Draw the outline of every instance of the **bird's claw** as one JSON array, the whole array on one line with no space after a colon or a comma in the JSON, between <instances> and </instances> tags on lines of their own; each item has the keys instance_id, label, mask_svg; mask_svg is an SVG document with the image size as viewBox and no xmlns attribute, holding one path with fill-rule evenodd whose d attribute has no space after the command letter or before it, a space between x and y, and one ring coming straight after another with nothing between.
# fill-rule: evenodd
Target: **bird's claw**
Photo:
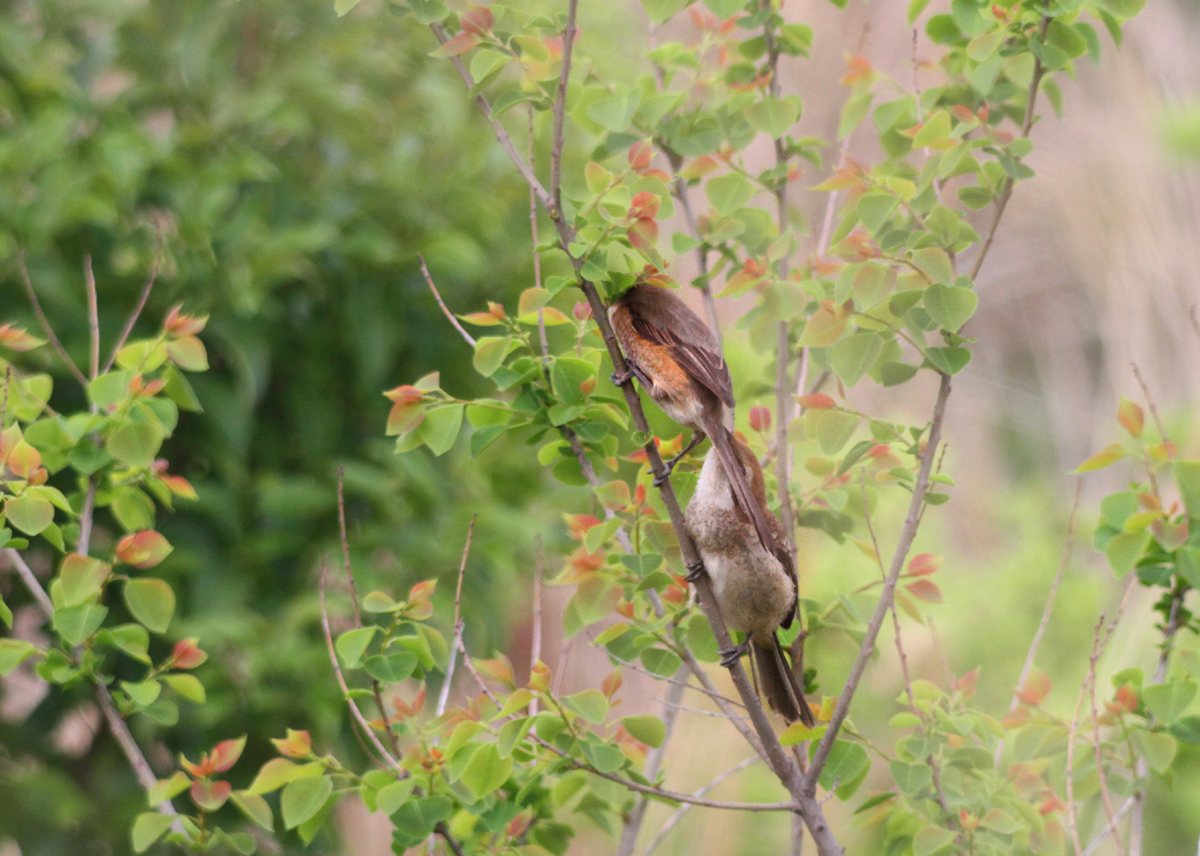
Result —
<instances>
[{"instance_id":1,"label":"bird's claw","mask_svg":"<svg viewBox=\"0 0 1200 856\"><path fill-rule=\"evenodd\" d=\"M663 472L654 476L652 483L655 488L660 488L669 478L674 468L675 460L663 462Z\"/></svg>"},{"instance_id":2,"label":"bird's claw","mask_svg":"<svg viewBox=\"0 0 1200 856\"><path fill-rule=\"evenodd\" d=\"M690 583L695 582L701 578L706 572L705 566L700 559L686 565L688 572L683 579Z\"/></svg>"},{"instance_id":3,"label":"bird's claw","mask_svg":"<svg viewBox=\"0 0 1200 856\"><path fill-rule=\"evenodd\" d=\"M619 372L614 370L610 375L610 379L613 384L618 387L622 387L628 383L634 375L634 371L632 369L628 369L624 372Z\"/></svg>"},{"instance_id":4,"label":"bird's claw","mask_svg":"<svg viewBox=\"0 0 1200 856\"><path fill-rule=\"evenodd\" d=\"M750 641L747 637L746 641L729 649L717 652L721 655L720 665L727 668L732 668L742 656L746 655L749 650Z\"/></svg>"}]
</instances>

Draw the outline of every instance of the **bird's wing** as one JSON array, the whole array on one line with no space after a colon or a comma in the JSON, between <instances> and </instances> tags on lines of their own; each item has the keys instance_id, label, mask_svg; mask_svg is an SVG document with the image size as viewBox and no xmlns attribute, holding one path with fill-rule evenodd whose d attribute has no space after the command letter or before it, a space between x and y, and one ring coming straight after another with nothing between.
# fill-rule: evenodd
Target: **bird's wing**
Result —
<instances>
[{"instance_id":1,"label":"bird's wing","mask_svg":"<svg viewBox=\"0 0 1200 856\"><path fill-rule=\"evenodd\" d=\"M711 331L689 310L687 315L673 313L673 327L667 328L653 323L637 312L631 312L631 321L637 333L652 342L668 348L673 358L688 375L715 395L729 408L734 408L733 386L728 367Z\"/></svg>"}]
</instances>

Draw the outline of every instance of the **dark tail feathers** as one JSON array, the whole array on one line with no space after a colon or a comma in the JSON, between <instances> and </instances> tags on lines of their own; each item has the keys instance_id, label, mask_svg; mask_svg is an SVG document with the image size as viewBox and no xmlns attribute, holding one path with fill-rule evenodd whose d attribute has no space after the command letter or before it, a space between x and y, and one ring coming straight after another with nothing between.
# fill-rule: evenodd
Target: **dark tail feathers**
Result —
<instances>
[{"instance_id":1,"label":"dark tail feathers","mask_svg":"<svg viewBox=\"0 0 1200 856\"><path fill-rule=\"evenodd\" d=\"M789 666L782 647L776 637L772 646L764 647L752 641L751 648L751 657L758 680L761 695L768 705L790 722L800 719L807 726L814 727L816 723L812 712L803 695L802 687Z\"/></svg>"},{"instance_id":2,"label":"dark tail feathers","mask_svg":"<svg viewBox=\"0 0 1200 856\"><path fill-rule=\"evenodd\" d=\"M770 555L776 551L776 544L764 512L752 493L748 479L733 447L729 431L722 425L716 425L707 432L728 478L731 484L738 503L749 516L764 548Z\"/></svg>"}]
</instances>

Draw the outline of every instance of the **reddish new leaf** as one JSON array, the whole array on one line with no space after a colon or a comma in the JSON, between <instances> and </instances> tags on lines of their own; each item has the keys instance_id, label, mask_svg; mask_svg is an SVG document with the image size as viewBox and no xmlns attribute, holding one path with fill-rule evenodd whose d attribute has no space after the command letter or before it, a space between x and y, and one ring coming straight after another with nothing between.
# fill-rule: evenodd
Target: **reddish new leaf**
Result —
<instances>
[{"instance_id":1,"label":"reddish new leaf","mask_svg":"<svg viewBox=\"0 0 1200 856\"><path fill-rule=\"evenodd\" d=\"M832 397L823 393L811 393L811 394L795 396L795 399L800 406L806 409L824 410L836 407L836 403Z\"/></svg>"},{"instance_id":2,"label":"reddish new leaf","mask_svg":"<svg viewBox=\"0 0 1200 856\"><path fill-rule=\"evenodd\" d=\"M494 22L493 13L486 7L472 6L466 11L459 14L459 24L465 32L474 35L483 35L491 30Z\"/></svg>"},{"instance_id":3,"label":"reddish new leaf","mask_svg":"<svg viewBox=\"0 0 1200 856\"><path fill-rule=\"evenodd\" d=\"M1040 705L1048 695L1051 688L1050 677L1040 670L1033 669L1024 685L1017 693L1017 697L1022 703L1032 706Z\"/></svg>"},{"instance_id":4,"label":"reddish new leaf","mask_svg":"<svg viewBox=\"0 0 1200 856\"><path fill-rule=\"evenodd\" d=\"M242 753L246 742L246 737L219 742L213 749L211 755L214 771L221 772L229 770L236 762Z\"/></svg>"},{"instance_id":5,"label":"reddish new leaf","mask_svg":"<svg viewBox=\"0 0 1200 856\"><path fill-rule=\"evenodd\" d=\"M474 48L478 43L478 38L475 34L468 32L461 32L449 39L438 48L430 52L429 56L436 58L443 58L459 56Z\"/></svg>"},{"instance_id":6,"label":"reddish new leaf","mask_svg":"<svg viewBox=\"0 0 1200 856\"><path fill-rule=\"evenodd\" d=\"M161 534L153 530L144 530L123 537L117 544L117 560L141 569L149 568L158 564L172 552L173 548Z\"/></svg>"},{"instance_id":7,"label":"reddish new leaf","mask_svg":"<svg viewBox=\"0 0 1200 856\"><path fill-rule=\"evenodd\" d=\"M934 573L939 567L943 557L934 554L922 553L914 556L910 561L908 567L909 574L913 576L922 576Z\"/></svg>"},{"instance_id":8,"label":"reddish new leaf","mask_svg":"<svg viewBox=\"0 0 1200 856\"><path fill-rule=\"evenodd\" d=\"M196 805L207 812L215 811L223 806L229 797L232 789L230 783L226 781L215 781L195 780L191 786L191 796Z\"/></svg>"},{"instance_id":9,"label":"reddish new leaf","mask_svg":"<svg viewBox=\"0 0 1200 856\"><path fill-rule=\"evenodd\" d=\"M772 418L771 411L766 407L762 405L756 405L751 408L749 415L749 423L752 430L760 432L764 432L770 429Z\"/></svg>"},{"instance_id":10,"label":"reddish new leaf","mask_svg":"<svg viewBox=\"0 0 1200 856\"><path fill-rule=\"evenodd\" d=\"M650 140L643 140L633 144L628 151L627 157L630 167L634 170L639 172L649 167L651 163L653 155L653 146Z\"/></svg>"},{"instance_id":11,"label":"reddish new leaf","mask_svg":"<svg viewBox=\"0 0 1200 856\"><path fill-rule=\"evenodd\" d=\"M931 603L943 603L943 597L938 585L931 580L925 579L918 579L904 586L913 596L921 600Z\"/></svg>"},{"instance_id":12,"label":"reddish new leaf","mask_svg":"<svg viewBox=\"0 0 1200 856\"><path fill-rule=\"evenodd\" d=\"M207 654L197 644L198 640L194 638L180 640L176 644L169 662L172 668L187 670L196 668L207 660Z\"/></svg>"},{"instance_id":13,"label":"reddish new leaf","mask_svg":"<svg viewBox=\"0 0 1200 856\"><path fill-rule=\"evenodd\" d=\"M1144 414L1142 408L1134 402L1122 397L1118 409L1118 422L1124 429L1134 437L1140 437L1144 428Z\"/></svg>"}]
</instances>

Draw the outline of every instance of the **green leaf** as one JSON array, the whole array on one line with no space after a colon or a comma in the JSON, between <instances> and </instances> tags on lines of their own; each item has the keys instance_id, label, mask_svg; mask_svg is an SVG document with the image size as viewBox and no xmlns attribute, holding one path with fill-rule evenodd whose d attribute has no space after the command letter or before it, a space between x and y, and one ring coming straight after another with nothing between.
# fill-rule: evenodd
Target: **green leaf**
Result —
<instances>
[{"instance_id":1,"label":"green leaf","mask_svg":"<svg viewBox=\"0 0 1200 856\"><path fill-rule=\"evenodd\" d=\"M413 777L405 780L395 781L380 789L376 797L376 808L386 815L392 815L411 798L416 786L416 781Z\"/></svg>"},{"instance_id":2,"label":"green leaf","mask_svg":"<svg viewBox=\"0 0 1200 856\"><path fill-rule=\"evenodd\" d=\"M29 494L7 498L4 504L4 513L8 521L17 529L29 535L36 535L42 532L54 521L54 506L49 500Z\"/></svg>"},{"instance_id":3,"label":"green leaf","mask_svg":"<svg viewBox=\"0 0 1200 856\"><path fill-rule=\"evenodd\" d=\"M935 347L926 349L926 357L929 363L945 374L953 375L962 370L969 362L971 358L971 353L968 349L961 347Z\"/></svg>"},{"instance_id":4,"label":"green leaf","mask_svg":"<svg viewBox=\"0 0 1200 856\"><path fill-rule=\"evenodd\" d=\"M177 405L180 409L191 412L202 412L203 408L190 383L182 372L173 365L168 365L164 370L162 377L165 383L163 390L169 399Z\"/></svg>"},{"instance_id":5,"label":"green leaf","mask_svg":"<svg viewBox=\"0 0 1200 856\"><path fill-rule=\"evenodd\" d=\"M1176 554L1176 566L1178 574L1193 588L1200 588L1200 548L1185 546L1179 549Z\"/></svg>"},{"instance_id":6,"label":"green leaf","mask_svg":"<svg viewBox=\"0 0 1200 856\"><path fill-rule=\"evenodd\" d=\"M679 656L672 651L660 648L648 648L641 653L640 658L644 666L654 674L664 677L672 675L677 671L682 662Z\"/></svg>"},{"instance_id":7,"label":"green leaf","mask_svg":"<svg viewBox=\"0 0 1200 856\"><path fill-rule=\"evenodd\" d=\"M1189 716L1180 719L1171 724L1169 728L1170 733L1179 740L1195 745L1200 743L1200 716Z\"/></svg>"},{"instance_id":8,"label":"green leaf","mask_svg":"<svg viewBox=\"0 0 1200 856\"><path fill-rule=\"evenodd\" d=\"M461 781L479 800L491 794L506 782L513 769L513 761L511 757L502 757L494 744L482 744L473 754L461 777Z\"/></svg>"},{"instance_id":9,"label":"green leaf","mask_svg":"<svg viewBox=\"0 0 1200 856\"><path fill-rule=\"evenodd\" d=\"M98 595L110 572L110 567L100 560L71 553L64 560L60 568L59 575L61 598L61 606L78 606Z\"/></svg>"},{"instance_id":10,"label":"green leaf","mask_svg":"<svg viewBox=\"0 0 1200 856\"><path fill-rule=\"evenodd\" d=\"M1143 688L1143 699L1145 703L1161 724L1169 724L1181 716L1187 709L1195 697L1197 690L1196 684L1181 680L1173 680L1167 683L1147 686Z\"/></svg>"},{"instance_id":11,"label":"green leaf","mask_svg":"<svg viewBox=\"0 0 1200 856\"><path fill-rule=\"evenodd\" d=\"M408 651L399 651L367 658L363 666L371 676L382 683L391 684L397 683L410 677L419 665L417 655Z\"/></svg>"},{"instance_id":12,"label":"green leaf","mask_svg":"<svg viewBox=\"0 0 1200 856\"><path fill-rule=\"evenodd\" d=\"M293 829L315 815L323 806L333 790L332 780L325 775L295 779L288 783L282 792L281 801L281 813L286 829Z\"/></svg>"},{"instance_id":13,"label":"green leaf","mask_svg":"<svg viewBox=\"0 0 1200 856\"><path fill-rule=\"evenodd\" d=\"M1174 476L1189 517L1200 521L1200 461L1175 461L1173 465Z\"/></svg>"},{"instance_id":14,"label":"green leaf","mask_svg":"<svg viewBox=\"0 0 1200 856\"><path fill-rule=\"evenodd\" d=\"M1106 556L1117 577L1121 578L1130 571L1145 552L1151 537L1150 531L1144 530L1140 532L1128 533L1120 533L1112 537L1105 549Z\"/></svg>"},{"instance_id":15,"label":"green leaf","mask_svg":"<svg viewBox=\"0 0 1200 856\"><path fill-rule=\"evenodd\" d=\"M767 98L746 108L743 114L745 118L754 129L764 133L773 138L781 138L799 119L801 112L801 106L798 100L794 98L777 99Z\"/></svg>"},{"instance_id":16,"label":"green leaf","mask_svg":"<svg viewBox=\"0 0 1200 856\"><path fill-rule=\"evenodd\" d=\"M924 305L930 316L939 326L951 332L957 332L975 312L979 301L976 295L970 288L937 284L927 288L924 297Z\"/></svg>"},{"instance_id":17,"label":"green leaf","mask_svg":"<svg viewBox=\"0 0 1200 856\"><path fill-rule=\"evenodd\" d=\"M836 740L830 753L826 764L819 777L820 786L827 790L833 789L837 797L842 800L849 799L859 787L869 770L870 762L865 749L859 744L843 740ZM809 755L816 752L816 743L812 743Z\"/></svg>"},{"instance_id":18,"label":"green leaf","mask_svg":"<svg viewBox=\"0 0 1200 856\"><path fill-rule=\"evenodd\" d=\"M22 640L7 638L0 638L0 676L7 676L29 657L35 653L37 649L32 643Z\"/></svg>"},{"instance_id":19,"label":"green leaf","mask_svg":"<svg viewBox=\"0 0 1200 856\"><path fill-rule=\"evenodd\" d=\"M146 812L136 816L131 835L133 848L135 853L142 853L157 841L171 826L174 818L157 812Z\"/></svg>"},{"instance_id":20,"label":"green leaf","mask_svg":"<svg viewBox=\"0 0 1200 856\"><path fill-rule=\"evenodd\" d=\"M127 694L133 703L139 707L144 708L154 703L161 693L162 685L156 680L149 680L136 683L125 681L120 682L121 689Z\"/></svg>"},{"instance_id":21,"label":"green leaf","mask_svg":"<svg viewBox=\"0 0 1200 856\"><path fill-rule=\"evenodd\" d=\"M695 0L643 0L642 5L651 23L660 24L665 22L691 4Z\"/></svg>"},{"instance_id":22,"label":"green leaf","mask_svg":"<svg viewBox=\"0 0 1200 856\"><path fill-rule=\"evenodd\" d=\"M836 411L809 411L819 414L816 433L818 441L824 454L834 455L843 447L853 434L858 424L859 417L853 414Z\"/></svg>"},{"instance_id":23,"label":"green leaf","mask_svg":"<svg viewBox=\"0 0 1200 856\"><path fill-rule=\"evenodd\" d=\"M909 27L911 27L927 6L930 0L910 0L906 15L906 20Z\"/></svg>"},{"instance_id":24,"label":"green leaf","mask_svg":"<svg viewBox=\"0 0 1200 856\"><path fill-rule=\"evenodd\" d=\"M231 799L235 806L248 818L260 827L268 832L274 832L273 814L269 805L262 796L244 790L231 793Z\"/></svg>"},{"instance_id":25,"label":"green leaf","mask_svg":"<svg viewBox=\"0 0 1200 856\"><path fill-rule=\"evenodd\" d=\"M125 345L116 355L116 364L122 368L131 370L137 373L147 373L159 368L167 359L167 349L166 344L160 341L144 340Z\"/></svg>"},{"instance_id":26,"label":"green leaf","mask_svg":"<svg viewBox=\"0 0 1200 856\"><path fill-rule=\"evenodd\" d=\"M381 629L377 626L373 625L347 631L338 637L335 647L345 667L349 669L357 668L367 647L375 635Z\"/></svg>"},{"instance_id":27,"label":"green leaf","mask_svg":"<svg viewBox=\"0 0 1200 856\"><path fill-rule=\"evenodd\" d=\"M421 441L427 446L434 455L440 456L451 448L457 438L463 419L465 406L458 403L428 410L424 420L418 428L416 432Z\"/></svg>"},{"instance_id":28,"label":"green leaf","mask_svg":"<svg viewBox=\"0 0 1200 856\"><path fill-rule=\"evenodd\" d=\"M124 530L130 532L153 529L155 524L155 507L153 501L140 489L132 485L123 485L114 489L110 508Z\"/></svg>"},{"instance_id":29,"label":"green leaf","mask_svg":"<svg viewBox=\"0 0 1200 856\"><path fill-rule=\"evenodd\" d=\"M709 180L705 187L706 193L709 201L720 215L726 216L744 207L754 195L754 186L748 179L736 173L716 177Z\"/></svg>"},{"instance_id":30,"label":"green leaf","mask_svg":"<svg viewBox=\"0 0 1200 856\"><path fill-rule=\"evenodd\" d=\"M77 606L55 609L51 620L54 628L71 647L80 645L99 629L108 613L108 609L104 606L86 604Z\"/></svg>"},{"instance_id":31,"label":"green leaf","mask_svg":"<svg viewBox=\"0 0 1200 856\"><path fill-rule=\"evenodd\" d=\"M566 405L584 405L587 401L587 397L583 392L581 387L588 380L595 377L596 371L592 364L584 360L576 358L559 358L554 361L551 371L552 388L556 397Z\"/></svg>"},{"instance_id":32,"label":"green leaf","mask_svg":"<svg viewBox=\"0 0 1200 856\"><path fill-rule=\"evenodd\" d=\"M483 337L476 341L473 365L477 372L484 377L490 377L500 366L516 344L515 340L507 335L498 337Z\"/></svg>"},{"instance_id":33,"label":"green leaf","mask_svg":"<svg viewBox=\"0 0 1200 856\"><path fill-rule=\"evenodd\" d=\"M105 447L119 462L140 469L147 469L151 466L161 447L164 437L164 427L156 420L146 419L127 423L114 431L106 440Z\"/></svg>"},{"instance_id":34,"label":"green leaf","mask_svg":"<svg viewBox=\"0 0 1200 856\"><path fill-rule=\"evenodd\" d=\"M906 794L914 797L931 784L932 778L931 768L925 763L908 763L899 759L895 759L890 762L891 775L897 786Z\"/></svg>"},{"instance_id":35,"label":"green leaf","mask_svg":"<svg viewBox=\"0 0 1200 856\"><path fill-rule=\"evenodd\" d=\"M949 284L954 276L953 267L948 256L944 250L936 247L926 247L912 251L912 262L935 283Z\"/></svg>"},{"instance_id":36,"label":"green leaf","mask_svg":"<svg viewBox=\"0 0 1200 856\"><path fill-rule=\"evenodd\" d=\"M913 848L914 856L929 856L946 851L953 845L956 836L954 831L944 827L934 826L928 826L916 832L913 838Z\"/></svg>"},{"instance_id":37,"label":"green leaf","mask_svg":"<svg viewBox=\"0 0 1200 856\"><path fill-rule=\"evenodd\" d=\"M614 133L624 131L630 127L641 101L641 89L634 89L627 92L600 99L587 106L587 116L605 129Z\"/></svg>"},{"instance_id":38,"label":"green leaf","mask_svg":"<svg viewBox=\"0 0 1200 856\"><path fill-rule=\"evenodd\" d=\"M658 717L651 715L627 716L621 719L621 724L630 735L649 746L655 748L661 746L665 736L666 730L665 723Z\"/></svg>"},{"instance_id":39,"label":"green leaf","mask_svg":"<svg viewBox=\"0 0 1200 856\"><path fill-rule=\"evenodd\" d=\"M206 693L203 684L192 674L168 674L162 678L173 690L181 695L187 700L197 704L203 704L206 699Z\"/></svg>"},{"instance_id":40,"label":"green leaf","mask_svg":"<svg viewBox=\"0 0 1200 856\"><path fill-rule=\"evenodd\" d=\"M830 362L835 372L846 386L853 386L874 363L882 350L883 342L879 335L869 332L859 332L846 337L835 343L830 351Z\"/></svg>"},{"instance_id":41,"label":"green leaf","mask_svg":"<svg viewBox=\"0 0 1200 856\"><path fill-rule=\"evenodd\" d=\"M98 377L88 384L88 396L101 412L109 411L127 397L129 389L129 384L134 372L127 370L114 370Z\"/></svg>"},{"instance_id":42,"label":"green leaf","mask_svg":"<svg viewBox=\"0 0 1200 856\"><path fill-rule=\"evenodd\" d=\"M1160 732L1152 732L1141 729L1135 729L1131 733L1134 743L1145 758L1152 770L1159 773L1165 772L1175 757L1178 748L1178 744L1175 738L1168 734Z\"/></svg>"},{"instance_id":43,"label":"green leaf","mask_svg":"<svg viewBox=\"0 0 1200 856\"><path fill-rule=\"evenodd\" d=\"M590 689L574 694L563 697L561 701L565 707L590 722L597 724L604 723L609 707L607 698L598 690Z\"/></svg>"},{"instance_id":44,"label":"green leaf","mask_svg":"<svg viewBox=\"0 0 1200 856\"><path fill-rule=\"evenodd\" d=\"M892 194L875 192L863 195L857 203L856 210L860 220L873 235L877 235L898 207L900 202L900 198Z\"/></svg>"},{"instance_id":45,"label":"green leaf","mask_svg":"<svg viewBox=\"0 0 1200 856\"><path fill-rule=\"evenodd\" d=\"M170 585L161 579L149 578L139 578L126 581L123 591L124 600L134 618L153 632L162 633L166 631L174 614L176 602L175 594Z\"/></svg>"}]
</instances>

